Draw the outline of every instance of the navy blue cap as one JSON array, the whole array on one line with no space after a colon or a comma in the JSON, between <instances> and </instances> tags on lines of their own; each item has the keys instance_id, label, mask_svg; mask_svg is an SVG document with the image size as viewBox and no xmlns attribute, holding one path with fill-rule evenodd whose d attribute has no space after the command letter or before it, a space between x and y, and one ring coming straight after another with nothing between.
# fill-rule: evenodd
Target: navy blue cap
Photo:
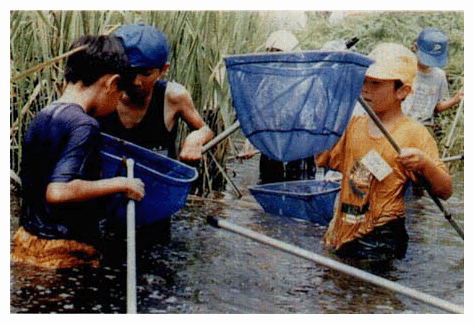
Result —
<instances>
[{"instance_id":1,"label":"navy blue cap","mask_svg":"<svg viewBox=\"0 0 474 324\"><path fill-rule=\"evenodd\" d=\"M162 68L167 63L167 59L169 48L166 36L160 31L154 27L142 24L134 24L124 26L117 30L115 34L121 41L127 55L131 67Z\"/></svg>"},{"instance_id":2,"label":"navy blue cap","mask_svg":"<svg viewBox=\"0 0 474 324\"><path fill-rule=\"evenodd\" d=\"M418 51L419 58L422 64L428 66L433 66L441 68L445 66L447 62L448 56L448 46L449 38L439 29L434 27L430 27L423 30L419 35L417 39L417 43Z\"/></svg>"}]
</instances>

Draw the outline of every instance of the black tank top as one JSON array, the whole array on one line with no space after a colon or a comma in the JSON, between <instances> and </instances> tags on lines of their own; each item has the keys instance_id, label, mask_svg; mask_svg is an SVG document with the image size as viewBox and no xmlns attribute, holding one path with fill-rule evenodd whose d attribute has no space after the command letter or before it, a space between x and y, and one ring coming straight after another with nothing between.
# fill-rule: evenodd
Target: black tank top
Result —
<instances>
[{"instance_id":1,"label":"black tank top","mask_svg":"<svg viewBox=\"0 0 474 324\"><path fill-rule=\"evenodd\" d=\"M125 128L122 124L116 110L112 114L98 118L101 127L101 131L111 135L155 151L168 156L172 158L176 158L176 150L175 143L177 131L176 125L170 133L166 128L164 118L164 104L166 85L166 81L159 80L155 84L151 100L147 112L141 121L134 128Z\"/></svg>"}]
</instances>

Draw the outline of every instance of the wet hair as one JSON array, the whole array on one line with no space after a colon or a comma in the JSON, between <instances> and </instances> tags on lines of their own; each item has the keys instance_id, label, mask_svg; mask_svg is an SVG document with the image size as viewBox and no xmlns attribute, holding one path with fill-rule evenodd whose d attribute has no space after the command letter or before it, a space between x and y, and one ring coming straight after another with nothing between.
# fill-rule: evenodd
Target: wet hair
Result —
<instances>
[{"instance_id":1,"label":"wet hair","mask_svg":"<svg viewBox=\"0 0 474 324\"><path fill-rule=\"evenodd\" d=\"M81 80L85 86L90 86L103 76L109 74L123 74L128 66L126 54L120 42L115 36L99 35L84 35L73 42L71 46L71 50L82 46L87 45L86 49L77 52L69 56L66 62L65 75L66 82L76 83ZM121 87L121 81L118 86Z\"/></svg>"}]
</instances>

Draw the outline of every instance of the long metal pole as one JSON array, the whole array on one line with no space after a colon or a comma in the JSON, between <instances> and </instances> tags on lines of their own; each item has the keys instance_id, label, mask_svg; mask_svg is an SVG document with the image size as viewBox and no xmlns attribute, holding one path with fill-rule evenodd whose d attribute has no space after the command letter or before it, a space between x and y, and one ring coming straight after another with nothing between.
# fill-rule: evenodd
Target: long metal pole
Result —
<instances>
[{"instance_id":1,"label":"long metal pole","mask_svg":"<svg viewBox=\"0 0 474 324\"><path fill-rule=\"evenodd\" d=\"M368 105L363 98L359 96L359 101L362 106L377 126L394 148L398 154L401 152L401 149L387 130L383 124L378 117ZM445 209L438 197L432 194L429 187L427 183L423 178L419 178L421 183L432 199L438 207L443 213L446 219L452 226L456 231L460 237L464 240L464 235L463 231L452 218L451 214Z\"/></svg>"},{"instance_id":2,"label":"long metal pole","mask_svg":"<svg viewBox=\"0 0 474 324\"><path fill-rule=\"evenodd\" d=\"M136 314L137 310L136 283L136 249L135 226L135 202L133 199L129 199L127 206L127 313L132 314ZM134 178L134 160L129 158L126 160L127 172L127 178Z\"/></svg>"},{"instance_id":3,"label":"long metal pole","mask_svg":"<svg viewBox=\"0 0 474 324\"><path fill-rule=\"evenodd\" d=\"M452 137L454 133L455 128L459 119L460 118L464 103L464 98L462 99L453 122L450 132L448 136L442 156L444 158L447 154L452 145Z\"/></svg>"},{"instance_id":4,"label":"long metal pole","mask_svg":"<svg viewBox=\"0 0 474 324\"><path fill-rule=\"evenodd\" d=\"M203 146L201 152L204 153L206 152L213 147L223 140L237 130L240 126L240 122L238 120L228 128L218 135L213 139Z\"/></svg>"},{"instance_id":5,"label":"long metal pole","mask_svg":"<svg viewBox=\"0 0 474 324\"><path fill-rule=\"evenodd\" d=\"M463 160L464 159L464 155L463 154L461 155L446 157L442 158L442 161L445 162L450 162L459 160Z\"/></svg>"},{"instance_id":6,"label":"long metal pole","mask_svg":"<svg viewBox=\"0 0 474 324\"><path fill-rule=\"evenodd\" d=\"M432 296L401 285L388 280L334 260L283 242L245 228L215 217L209 216L207 220L209 224L215 227L222 228L254 240L258 242L263 243L289 253L317 263L335 270L360 279L381 287L403 294L414 299L452 313L464 314L464 307L450 303Z\"/></svg>"},{"instance_id":7,"label":"long metal pole","mask_svg":"<svg viewBox=\"0 0 474 324\"><path fill-rule=\"evenodd\" d=\"M240 123L237 119L237 121L229 127L202 147L201 152L203 154L210 150L213 147L229 136L233 133L238 129L240 128ZM230 178L225 171L220 165L217 160L212 153L210 153L211 157L214 161L224 177L233 186L236 191L239 199L242 195L240 191L233 181Z\"/></svg>"}]
</instances>

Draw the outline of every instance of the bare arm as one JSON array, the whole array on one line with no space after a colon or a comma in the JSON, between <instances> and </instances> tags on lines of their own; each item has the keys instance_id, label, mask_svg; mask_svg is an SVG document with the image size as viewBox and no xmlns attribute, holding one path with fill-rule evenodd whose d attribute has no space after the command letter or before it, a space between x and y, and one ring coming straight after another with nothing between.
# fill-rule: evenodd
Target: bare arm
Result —
<instances>
[{"instance_id":1,"label":"bare arm","mask_svg":"<svg viewBox=\"0 0 474 324\"><path fill-rule=\"evenodd\" d=\"M194 161L203 159L201 154L202 146L208 142L214 137L214 133L204 121L194 106L191 96L187 90L180 85L174 84L167 92L167 100L172 111L174 111L182 117L189 127L195 129L185 139L179 155L179 159L189 161Z\"/></svg>"},{"instance_id":2,"label":"bare arm","mask_svg":"<svg viewBox=\"0 0 474 324\"><path fill-rule=\"evenodd\" d=\"M115 177L115 178L96 180L98 181L89 181L77 179L69 182L52 182L47 186L46 195L47 202L54 204L68 202L80 202L104 196L123 192L128 198L140 201L144 196L144 183L138 178L132 179L128 179L124 177Z\"/></svg>"},{"instance_id":3,"label":"bare arm","mask_svg":"<svg viewBox=\"0 0 474 324\"><path fill-rule=\"evenodd\" d=\"M192 161L201 160L202 158L202 149L203 145L210 141L214 136L212 130L205 124L204 126L197 130L191 132L186 138L181 149L179 156L180 160Z\"/></svg>"},{"instance_id":4,"label":"bare arm","mask_svg":"<svg viewBox=\"0 0 474 324\"><path fill-rule=\"evenodd\" d=\"M448 172L438 166L434 161L429 158L420 150L413 148L403 148L397 159L407 170L419 173L428 183L430 187L430 193L443 199L448 199L452 194L452 182L451 177Z\"/></svg>"},{"instance_id":5,"label":"bare arm","mask_svg":"<svg viewBox=\"0 0 474 324\"><path fill-rule=\"evenodd\" d=\"M460 103L461 100L463 96L463 87L454 97L449 99L438 102L438 103L435 108L435 112L440 112L450 108L455 105L459 103Z\"/></svg>"}]
</instances>

